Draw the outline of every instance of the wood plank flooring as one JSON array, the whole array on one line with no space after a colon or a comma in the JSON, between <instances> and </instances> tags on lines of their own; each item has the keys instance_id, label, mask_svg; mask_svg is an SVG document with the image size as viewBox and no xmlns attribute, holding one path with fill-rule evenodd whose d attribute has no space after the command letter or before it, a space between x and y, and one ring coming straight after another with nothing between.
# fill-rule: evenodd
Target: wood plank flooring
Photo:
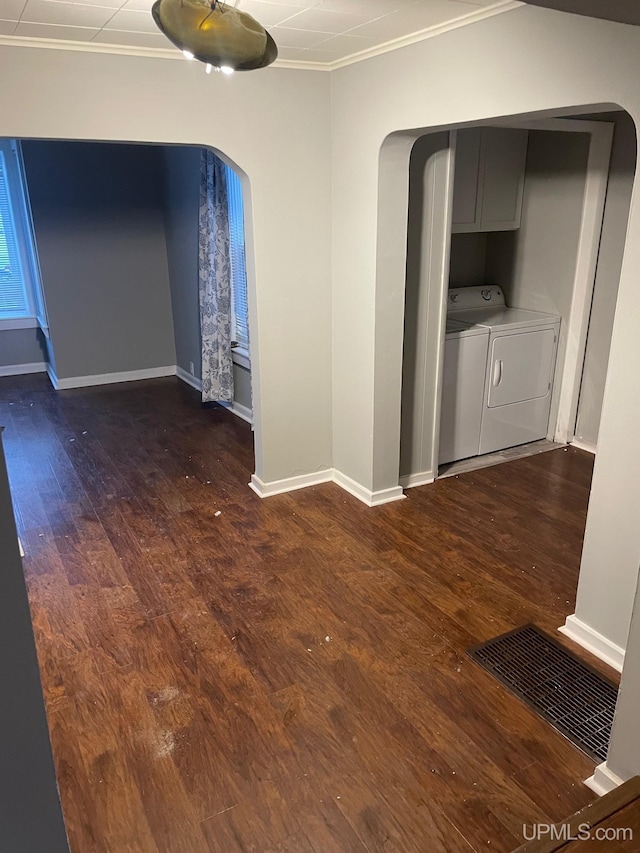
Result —
<instances>
[{"instance_id":1,"label":"wood plank flooring","mask_svg":"<svg viewBox=\"0 0 640 853\"><path fill-rule=\"evenodd\" d=\"M261 501L246 485L254 466L250 427L221 408L203 409L190 389L173 379L55 393L44 376L0 378L0 414L20 534L60 789L73 853L460 853L477 850L511 851L523 843L522 823L558 821L595 798L581 781L593 772L593 764L468 658L464 649L528 621L553 632L573 609L592 460L576 449L561 449L410 490L407 500L369 510L332 483Z\"/></svg>"}]
</instances>

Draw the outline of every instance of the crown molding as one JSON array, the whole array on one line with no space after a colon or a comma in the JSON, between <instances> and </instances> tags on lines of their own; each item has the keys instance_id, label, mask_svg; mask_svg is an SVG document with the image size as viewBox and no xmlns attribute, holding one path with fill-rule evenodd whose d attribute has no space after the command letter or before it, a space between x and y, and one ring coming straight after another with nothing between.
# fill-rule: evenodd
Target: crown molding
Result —
<instances>
[{"instance_id":1,"label":"crown molding","mask_svg":"<svg viewBox=\"0 0 640 853\"><path fill-rule=\"evenodd\" d=\"M297 60L277 59L271 67L296 70L333 71L398 49L419 42L520 7L525 4L519 0L499 0L490 6L477 9L453 21L427 28L328 63ZM19 47L72 51L175 60L189 62L177 48L150 48L122 45L20 36L0 35L0 45Z\"/></svg>"},{"instance_id":2,"label":"crown molding","mask_svg":"<svg viewBox=\"0 0 640 853\"><path fill-rule=\"evenodd\" d=\"M188 61L177 48L149 48L125 45L113 45L101 43L19 36L0 35L0 45L33 48L84 52L168 59L173 60Z\"/></svg>"},{"instance_id":3,"label":"crown molding","mask_svg":"<svg viewBox=\"0 0 640 853\"><path fill-rule=\"evenodd\" d=\"M190 62L177 48L147 48L139 46L119 45L78 41L20 36L0 35L0 45L44 49L72 51L105 54L165 59ZM326 71L331 69L327 63L309 62L294 60L277 59L271 67L277 67L306 70L317 70Z\"/></svg>"},{"instance_id":4,"label":"crown molding","mask_svg":"<svg viewBox=\"0 0 640 853\"><path fill-rule=\"evenodd\" d=\"M429 39L491 17L507 12L525 5L521 0L500 0L490 6L480 8L452 21L430 27L348 56L328 64L321 65L328 70L335 70L407 46Z\"/></svg>"}]
</instances>

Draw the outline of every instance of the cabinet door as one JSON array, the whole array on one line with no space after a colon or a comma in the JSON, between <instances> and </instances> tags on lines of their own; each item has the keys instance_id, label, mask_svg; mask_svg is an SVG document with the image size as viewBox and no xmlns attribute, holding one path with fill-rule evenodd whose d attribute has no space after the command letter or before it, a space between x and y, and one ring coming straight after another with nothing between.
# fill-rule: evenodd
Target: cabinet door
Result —
<instances>
[{"instance_id":1,"label":"cabinet door","mask_svg":"<svg viewBox=\"0 0 640 853\"><path fill-rule=\"evenodd\" d=\"M511 230L519 228L521 214L528 134L526 130L485 127L482 131L481 164L482 172L480 194L481 198L480 231Z\"/></svg>"},{"instance_id":2,"label":"cabinet door","mask_svg":"<svg viewBox=\"0 0 640 853\"><path fill-rule=\"evenodd\" d=\"M527 332L508 334L496 337L491 345L491 358L489 364L488 389L488 407L492 408L544 397L550 392L555 355L555 347L556 335L553 329L542 329Z\"/></svg>"},{"instance_id":3,"label":"cabinet door","mask_svg":"<svg viewBox=\"0 0 640 853\"><path fill-rule=\"evenodd\" d=\"M478 195L479 190L480 161L482 128L472 128L456 131L455 163L452 218L452 232L479 231L480 227L479 217L480 207Z\"/></svg>"}]
</instances>

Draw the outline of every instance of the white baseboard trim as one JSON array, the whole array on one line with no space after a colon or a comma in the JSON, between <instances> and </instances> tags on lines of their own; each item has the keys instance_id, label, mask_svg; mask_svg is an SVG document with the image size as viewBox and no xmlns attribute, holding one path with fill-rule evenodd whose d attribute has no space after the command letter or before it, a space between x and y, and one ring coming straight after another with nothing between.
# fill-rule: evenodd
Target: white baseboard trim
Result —
<instances>
[{"instance_id":1,"label":"white baseboard trim","mask_svg":"<svg viewBox=\"0 0 640 853\"><path fill-rule=\"evenodd\" d=\"M332 481L370 507L406 498L400 485L383 490L371 491L343 473L334 468Z\"/></svg>"},{"instance_id":2,"label":"white baseboard trim","mask_svg":"<svg viewBox=\"0 0 640 853\"><path fill-rule=\"evenodd\" d=\"M202 380L196 377L179 366L176 366L175 371L177 377L184 382L193 388L198 391L202 391Z\"/></svg>"},{"instance_id":3,"label":"white baseboard trim","mask_svg":"<svg viewBox=\"0 0 640 853\"><path fill-rule=\"evenodd\" d=\"M74 377L58 378L52 368L47 369L55 390L64 390L109 384L158 378L176 375L176 365L112 373L80 376Z\"/></svg>"},{"instance_id":4,"label":"white baseboard trim","mask_svg":"<svg viewBox=\"0 0 640 853\"><path fill-rule=\"evenodd\" d=\"M607 766L606 761L596 766L593 775L584 781L584 784L599 796L603 796L621 785L625 781L610 770Z\"/></svg>"},{"instance_id":5,"label":"white baseboard trim","mask_svg":"<svg viewBox=\"0 0 640 853\"><path fill-rule=\"evenodd\" d=\"M320 471L269 482L264 482L254 474L251 479L249 486L259 497L264 498L328 482L334 482L350 494L370 507L406 498L400 486L374 492L370 491L355 481L336 469L327 468Z\"/></svg>"},{"instance_id":6,"label":"white baseboard trim","mask_svg":"<svg viewBox=\"0 0 640 853\"><path fill-rule=\"evenodd\" d=\"M220 402L220 405L224 407L238 417L250 424L253 423L252 413L251 409L240 404L235 401L232 403Z\"/></svg>"},{"instance_id":7,"label":"white baseboard trim","mask_svg":"<svg viewBox=\"0 0 640 853\"><path fill-rule=\"evenodd\" d=\"M399 479L400 486L405 489L431 484L436 481L433 472L429 471L430 472L421 472L413 474L401 476Z\"/></svg>"},{"instance_id":8,"label":"white baseboard trim","mask_svg":"<svg viewBox=\"0 0 640 853\"><path fill-rule=\"evenodd\" d=\"M220 401L220 405L227 409L232 413L252 425L252 411L248 408L236 402L230 403ZM193 375L179 366L175 369L176 376L197 391L202 391L202 380Z\"/></svg>"},{"instance_id":9,"label":"white baseboard trim","mask_svg":"<svg viewBox=\"0 0 640 853\"><path fill-rule=\"evenodd\" d=\"M611 641L579 619L574 613L567 617L564 625L557 630L621 673L625 655L625 650Z\"/></svg>"},{"instance_id":10,"label":"white baseboard trim","mask_svg":"<svg viewBox=\"0 0 640 853\"><path fill-rule=\"evenodd\" d=\"M572 446L585 451L593 455L595 455L597 451L597 446L589 442L584 442L574 438L570 442L571 446Z\"/></svg>"},{"instance_id":11,"label":"white baseboard trim","mask_svg":"<svg viewBox=\"0 0 640 853\"><path fill-rule=\"evenodd\" d=\"M166 377L174 375L198 391L202 391L202 381L179 366L168 366L115 373L74 377L59 379L50 365L43 363L38 370L47 372L54 388L58 390L63 390L124 382ZM233 404L221 403L234 414L247 422L252 424L252 414L250 409L234 402ZM15 371L23 373L39 372L35 370ZM22 365L16 367L34 367L37 365ZM4 368L0 368L0 375L6 375L1 372Z\"/></svg>"},{"instance_id":12,"label":"white baseboard trim","mask_svg":"<svg viewBox=\"0 0 640 853\"><path fill-rule=\"evenodd\" d=\"M0 366L0 377L32 374L46 372L47 370L47 363L43 362L36 362L32 363L26 363L2 366Z\"/></svg>"},{"instance_id":13,"label":"white baseboard trim","mask_svg":"<svg viewBox=\"0 0 640 853\"><path fill-rule=\"evenodd\" d=\"M328 468L314 473L299 475L266 483L253 473L249 486L259 497L264 498L332 481L333 477L333 469Z\"/></svg>"}]
</instances>

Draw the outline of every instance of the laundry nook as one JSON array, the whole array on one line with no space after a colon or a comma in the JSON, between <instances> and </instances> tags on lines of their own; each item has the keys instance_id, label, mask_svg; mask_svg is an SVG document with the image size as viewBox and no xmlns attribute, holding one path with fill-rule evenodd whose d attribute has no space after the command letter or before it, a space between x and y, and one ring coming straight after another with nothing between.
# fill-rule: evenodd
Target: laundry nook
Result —
<instances>
[{"instance_id":1,"label":"laundry nook","mask_svg":"<svg viewBox=\"0 0 640 853\"><path fill-rule=\"evenodd\" d=\"M410 161L400 463L400 485L404 488L427 484L440 476L466 470L572 443L595 450L601 403L603 387L594 380L595 355L587 349L590 323L600 324L602 310L595 281L613 126L602 115L596 122L591 118L558 119L503 126L465 127L423 137L416 142Z\"/></svg>"}]
</instances>

